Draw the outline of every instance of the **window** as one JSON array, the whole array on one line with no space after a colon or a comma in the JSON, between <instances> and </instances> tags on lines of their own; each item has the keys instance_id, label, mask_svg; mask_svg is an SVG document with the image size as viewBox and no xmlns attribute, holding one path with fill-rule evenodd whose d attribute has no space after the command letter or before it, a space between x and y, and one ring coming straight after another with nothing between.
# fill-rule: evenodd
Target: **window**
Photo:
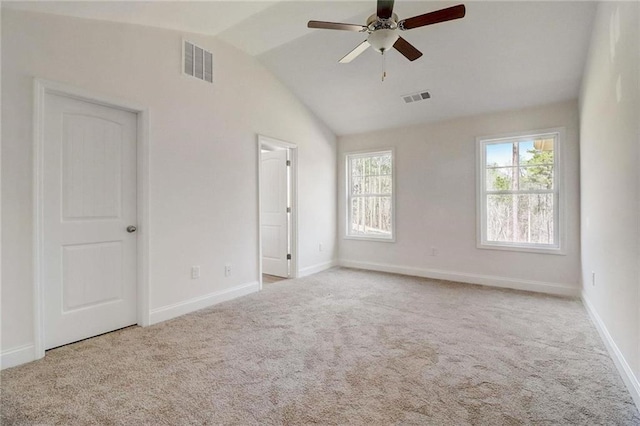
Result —
<instances>
[{"instance_id":1,"label":"window","mask_svg":"<svg viewBox=\"0 0 640 426\"><path fill-rule=\"evenodd\" d=\"M361 153L350 153L346 155L347 197L347 216L346 237L351 238L394 241L394 223L393 212L394 208L393 189L393 152L389 150L382 151Z\"/></svg>"},{"instance_id":2,"label":"window","mask_svg":"<svg viewBox=\"0 0 640 426\"><path fill-rule=\"evenodd\" d=\"M561 252L560 228L559 158L558 150L561 139L562 129L524 134L506 138L479 138L479 177L478 181L479 203L479 248L497 248L528 251Z\"/></svg>"}]
</instances>

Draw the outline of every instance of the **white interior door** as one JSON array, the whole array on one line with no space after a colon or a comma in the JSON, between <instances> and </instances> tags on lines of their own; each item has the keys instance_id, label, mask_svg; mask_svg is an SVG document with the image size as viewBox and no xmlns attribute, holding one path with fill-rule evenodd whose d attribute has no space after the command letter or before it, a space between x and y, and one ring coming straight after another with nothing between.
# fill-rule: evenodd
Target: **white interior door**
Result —
<instances>
[{"instance_id":1,"label":"white interior door","mask_svg":"<svg viewBox=\"0 0 640 426\"><path fill-rule=\"evenodd\" d=\"M127 227L136 225L136 159L137 115L131 112L95 104L59 95L47 93L45 99L43 137L43 230L42 282L44 297L44 320L45 350L130 325L136 324L136 231Z\"/></svg>"},{"instance_id":2,"label":"white interior door","mask_svg":"<svg viewBox=\"0 0 640 426\"><path fill-rule=\"evenodd\" d=\"M289 248L288 215L287 210L288 204L287 150L282 149L262 153L261 162L261 222L262 250L262 261L263 273L281 277L288 277L288 261L287 257Z\"/></svg>"}]
</instances>

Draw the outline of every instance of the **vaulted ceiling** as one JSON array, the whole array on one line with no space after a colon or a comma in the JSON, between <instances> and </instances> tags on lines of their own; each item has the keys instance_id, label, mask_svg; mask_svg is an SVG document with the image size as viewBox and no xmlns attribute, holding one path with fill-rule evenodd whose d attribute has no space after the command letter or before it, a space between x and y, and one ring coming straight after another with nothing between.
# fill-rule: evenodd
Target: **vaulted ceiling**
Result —
<instances>
[{"instance_id":1,"label":"vaulted ceiling","mask_svg":"<svg viewBox=\"0 0 640 426\"><path fill-rule=\"evenodd\" d=\"M2 2L4 7L152 26L216 36L254 56L268 68L337 134L347 134L502 110L519 108L577 98L596 6L594 2L556 1L466 2L466 18L407 31L401 35L425 54L412 63L394 50L385 54L386 80L381 82L383 57L370 49L347 65L337 61L367 37L364 33L307 29L309 19L364 24L368 16L375 12L375 0L361 1L309 1L117 2ZM461 3L397 0L393 11L402 19ZM432 97L426 101L406 104L400 96L428 89Z\"/></svg>"}]
</instances>

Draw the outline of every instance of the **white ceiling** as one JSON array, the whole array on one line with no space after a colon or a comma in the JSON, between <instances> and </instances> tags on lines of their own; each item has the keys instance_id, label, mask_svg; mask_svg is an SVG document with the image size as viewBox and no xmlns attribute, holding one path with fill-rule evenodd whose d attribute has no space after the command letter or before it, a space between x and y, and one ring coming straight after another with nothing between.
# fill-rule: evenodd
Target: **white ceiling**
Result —
<instances>
[{"instance_id":1,"label":"white ceiling","mask_svg":"<svg viewBox=\"0 0 640 426\"><path fill-rule=\"evenodd\" d=\"M555 1L465 2L467 13L464 19L406 31L401 35L425 54L411 63L394 50L386 54L387 79L381 82L382 57L370 49L349 64L339 64L338 60L364 39L364 34L351 32L307 29L306 24L310 19L361 24L375 11L375 1L298 1L130 2L53 2L2 2L5 7L144 25L217 36L256 57L338 134L347 134L502 110L538 105L577 97L590 37L591 26L596 6L594 2ZM397 0L394 11L402 19L460 3ZM406 105L400 96L427 89L433 97L426 101Z\"/></svg>"}]
</instances>

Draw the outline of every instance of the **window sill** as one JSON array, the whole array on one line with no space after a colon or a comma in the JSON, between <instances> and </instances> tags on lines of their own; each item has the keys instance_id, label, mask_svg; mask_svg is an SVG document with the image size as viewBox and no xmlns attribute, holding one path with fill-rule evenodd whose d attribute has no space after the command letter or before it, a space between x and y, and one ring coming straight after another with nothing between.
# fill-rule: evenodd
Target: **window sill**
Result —
<instances>
[{"instance_id":1,"label":"window sill","mask_svg":"<svg viewBox=\"0 0 640 426\"><path fill-rule=\"evenodd\" d=\"M566 251L562 248L552 247L548 248L542 247L533 247L516 245L484 243L480 243L476 245L478 249L498 250L507 251L519 252L532 253L542 254L559 255L566 255Z\"/></svg>"},{"instance_id":2,"label":"window sill","mask_svg":"<svg viewBox=\"0 0 640 426\"><path fill-rule=\"evenodd\" d=\"M378 237L364 236L355 236L345 235L343 238L347 240L351 240L366 241L376 242L395 243L395 237L389 238Z\"/></svg>"}]
</instances>

